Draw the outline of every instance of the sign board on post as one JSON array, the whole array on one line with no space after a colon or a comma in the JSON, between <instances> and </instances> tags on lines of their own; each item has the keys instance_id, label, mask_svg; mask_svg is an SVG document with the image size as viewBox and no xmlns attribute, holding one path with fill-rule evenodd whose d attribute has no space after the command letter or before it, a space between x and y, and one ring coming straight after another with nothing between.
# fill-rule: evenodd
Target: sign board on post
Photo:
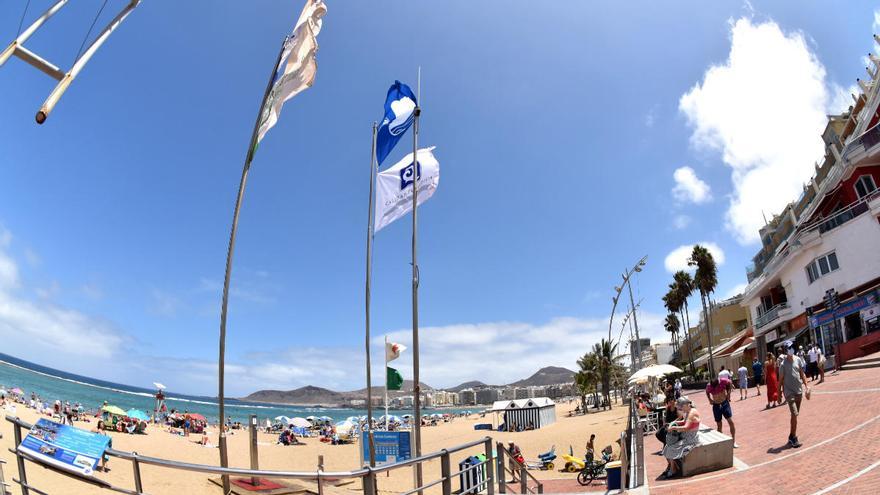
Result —
<instances>
[{"instance_id":1,"label":"sign board on post","mask_svg":"<svg viewBox=\"0 0 880 495\"><path fill-rule=\"evenodd\" d=\"M375 450L375 458L377 466L391 464L412 458L411 439L411 432L407 431L374 431L373 435ZM369 458L369 442L368 435L364 434L361 438L360 458L362 466Z\"/></svg>"},{"instance_id":2,"label":"sign board on post","mask_svg":"<svg viewBox=\"0 0 880 495\"><path fill-rule=\"evenodd\" d=\"M26 454L36 462L45 464L81 475L91 476L109 445L111 439L107 436L87 431L41 418L34 425L18 447L19 452Z\"/></svg>"}]
</instances>

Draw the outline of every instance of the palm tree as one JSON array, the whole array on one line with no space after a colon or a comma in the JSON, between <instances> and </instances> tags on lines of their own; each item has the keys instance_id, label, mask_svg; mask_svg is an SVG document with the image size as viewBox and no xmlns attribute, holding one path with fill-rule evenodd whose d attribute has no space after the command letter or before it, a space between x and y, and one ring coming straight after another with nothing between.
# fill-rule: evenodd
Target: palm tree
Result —
<instances>
[{"instance_id":1,"label":"palm tree","mask_svg":"<svg viewBox=\"0 0 880 495\"><path fill-rule=\"evenodd\" d=\"M597 384L599 383L598 360L595 354L588 351L585 355L578 359L577 363L580 369L575 375L575 385L581 395L581 406L583 411L587 411L586 400L586 395L592 392L594 398L594 404L598 405L598 401Z\"/></svg>"},{"instance_id":2,"label":"palm tree","mask_svg":"<svg viewBox=\"0 0 880 495\"><path fill-rule=\"evenodd\" d=\"M704 320L707 325L709 360L709 368L710 376L715 376L714 365L712 354L711 329L711 316L706 302L710 300L710 296L717 285L717 266L710 252L704 247L698 244L694 246L688 265L697 267L694 279L694 284L700 292L701 300L704 316Z\"/></svg>"},{"instance_id":3,"label":"palm tree","mask_svg":"<svg viewBox=\"0 0 880 495\"><path fill-rule=\"evenodd\" d=\"M593 351L598 361L597 369L600 381L602 385L602 391L605 398L605 401L609 408L611 407L610 396L611 383L613 375L614 365L619 358L616 354L617 344L613 344L609 341L603 339L598 343L594 344Z\"/></svg>"},{"instance_id":4,"label":"palm tree","mask_svg":"<svg viewBox=\"0 0 880 495\"><path fill-rule=\"evenodd\" d=\"M674 286L678 296L678 301L681 303L678 308L683 317L682 321L685 321L685 337L689 339L689 332L690 326L689 321L688 298L692 295L695 288L693 279L687 271L679 270L673 276L674 282L670 287ZM691 367L691 372L694 374L695 370L692 345L689 343L688 348L689 359Z\"/></svg>"},{"instance_id":5,"label":"palm tree","mask_svg":"<svg viewBox=\"0 0 880 495\"><path fill-rule=\"evenodd\" d=\"M675 312L669 312L666 317L664 324L665 330L671 334L673 345L674 351L678 347L677 342L677 333L680 327L680 323L678 318Z\"/></svg>"}]
</instances>

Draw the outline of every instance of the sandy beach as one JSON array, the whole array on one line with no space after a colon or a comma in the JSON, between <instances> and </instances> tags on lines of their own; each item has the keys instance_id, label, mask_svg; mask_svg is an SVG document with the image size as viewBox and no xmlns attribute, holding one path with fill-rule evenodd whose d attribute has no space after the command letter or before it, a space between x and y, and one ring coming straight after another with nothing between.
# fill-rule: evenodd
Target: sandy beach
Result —
<instances>
[{"instance_id":1,"label":"sandy beach","mask_svg":"<svg viewBox=\"0 0 880 495\"><path fill-rule=\"evenodd\" d=\"M567 413L575 407L575 403L557 405L557 422L539 430L515 433L490 432L473 429L473 424L491 422L490 414L484 418L474 415L423 429L423 452L432 452L484 437L488 432L494 441L513 442L519 445L528 460L556 445L557 454L567 453L571 444L576 455L583 455L585 443L591 433L597 434L596 447L601 448L614 442L624 425L625 409L617 406L614 410L567 418ZM261 433L259 437L259 460L261 469L312 471L316 469L319 455L324 455L325 471L343 471L359 468L357 444L332 446L313 438L304 439L305 445L295 446L276 445L277 436ZM147 436L111 433L114 448L162 458L194 463L218 465L218 449L199 445L197 435L186 437L171 434L162 427L150 426ZM220 489L209 481L210 475L142 465L143 489L150 494L180 494L195 495L220 493ZM74 495L92 493L98 489L83 483L79 483L28 462L27 476L30 484L51 494L62 493ZM132 463L118 459L111 459L109 472L97 473L99 478L118 486L133 489ZM4 419L0 423L1 441L0 458L5 459L4 472L7 482L18 476L14 456L6 450L14 445L12 424ZM412 488L412 470L401 469L378 479L380 493L400 493ZM229 439L230 464L236 467L249 467L248 436L246 431L237 431ZM562 463L557 463L557 471L530 471L539 479L568 478L576 475L558 472ZM426 481L438 479L440 470L439 462L426 464L424 477ZM33 422L39 417L36 411L17 405L16 412L24 421ZM360 482L331 489L325 493L347 493L360 492ZM95 420L90 423L77 422L76 427L94 429ZM209 436L212 444L217 444L217 431L215 427ZM453 470L466 453L453 457ZM13 483L13 493L20 494L18 486ZM427 490L432 494L440 490ZM480 450L474 447L473 455ZM9 412L0 408L4 415Z\"/></svg>"}]
</instances>

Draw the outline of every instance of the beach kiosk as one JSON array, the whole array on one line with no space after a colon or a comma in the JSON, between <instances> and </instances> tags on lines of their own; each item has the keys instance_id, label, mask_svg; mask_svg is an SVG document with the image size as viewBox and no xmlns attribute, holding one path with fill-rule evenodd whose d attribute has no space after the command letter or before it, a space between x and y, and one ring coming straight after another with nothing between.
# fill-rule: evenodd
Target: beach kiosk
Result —
<instances>
[{"instance_id":1,"label":"beach kiosk","mask_svg":"<svg viewBox=\"0 0 880 495\"><path fill-rule=\"evenodd\" d=\"M528 429L537 429L548 426L556 421L555 402L546 397L511 400L495 401L490 411L501 416L500 422L503 426L504 431L520 431Z\"/></svg>"}]
</instances>

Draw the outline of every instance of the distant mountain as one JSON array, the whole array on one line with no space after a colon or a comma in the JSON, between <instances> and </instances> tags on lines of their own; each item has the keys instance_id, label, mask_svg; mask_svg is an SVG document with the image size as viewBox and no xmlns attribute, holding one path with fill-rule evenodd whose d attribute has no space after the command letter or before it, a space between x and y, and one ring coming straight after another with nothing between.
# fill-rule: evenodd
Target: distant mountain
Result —
<instances>
[{"instance_id":1,"label":"distant mountain","mask_svg":"<svg viewBox=\"0 0 880 495\"><path fill-rule=\"evenodd\" d=\"M575 372L565 368L549 366L540 369L534 374L528 378L511 383L507 386L523 387L536 386L541 386L572 383Z\"/></svg>"},{"instance_id":2,"label":"distant mountain","mask_svg":"<svg viewBox=\"0 0 880 495\"><path fill-rule=\"evenodd\" d=\"M340 405L351 399L364 399L367 394L366 388L345 392L339 392L311 385L288 391L270 390L259 390L241 399L249 401L301 405ZM520 387L541 386L572 383L575 372L564 368L551 366L542 368L528 378L511 383L506 386ZM475 380L464 382L454 387L443 389L452 392L458 392L469 388L476 389L494 386ZM413 390L413 380L405 380L401 391L391 391L389 395L395 397L403 395L411 395ZM381 396L384 392L384 387L375 385L372 389L374 397ZM421 381L421 389L425 392L435 389Z\"/></svg>"},{"instance_id":3,"label":"distant mountain","mask_svg":"<svg viewBox=\"0 0 880 495\"><path fill-rule=\"evenodd\" d=\"M401 395L412 394L414 381L410 380L404 380L401 391L390 391L388 395ZM353 397L357 398L366 397L367 388L363 388L361 389L343 393L347 397ZM374 395L379 394L384 394L384 386L373 386L372 391ZM420 382L422 392L433 391L435 389L423 382Z\"/></svg>"},{"instance_id":4,"label":"distant mountain","mask_svg":"<svg viewBox=\"0 0 880 495\"><path fill-rule=\"evenodd\" d=\"M296 389L288 391L270 390L261 390L253 393L241 399L249 401L288 404L313 405L324 404L328 405L332 404L334 405L344 401L344 394L323 388L309 385Z\"/></svg>"},{"instance_id":5,"label":"distant mountain","mask_svg":"<svg viewBox=\"0 0 880 495\"><path fill-rule=\"evenodd\" d=\"M367 397L366 388L347 392L339 392L309 385L291 391L267 390L260 390L242 398L242 400L258 402L268 402L280 404L307 405L339 405L344 403L349 399L361 399ZM390 391L388 396L412 395L414 382L410 380L404 380L401 391ZM384 395L384 387L372 387L374 397ZM435 389L421 381L421 391L431 391Z\"/></svg>"},{"instance_id":6,"label":"distant mountain","mask_svg":"<svg viewBox=\"0 0 880 495\"><path fill-rule=\"evenodd\" d=\"M468 381L453 387L445 389L451 392L459 392L465 389L472 388L470 389L484 388L489 386L483 382L479 381Z\"/></svg>"}]
</instances>

